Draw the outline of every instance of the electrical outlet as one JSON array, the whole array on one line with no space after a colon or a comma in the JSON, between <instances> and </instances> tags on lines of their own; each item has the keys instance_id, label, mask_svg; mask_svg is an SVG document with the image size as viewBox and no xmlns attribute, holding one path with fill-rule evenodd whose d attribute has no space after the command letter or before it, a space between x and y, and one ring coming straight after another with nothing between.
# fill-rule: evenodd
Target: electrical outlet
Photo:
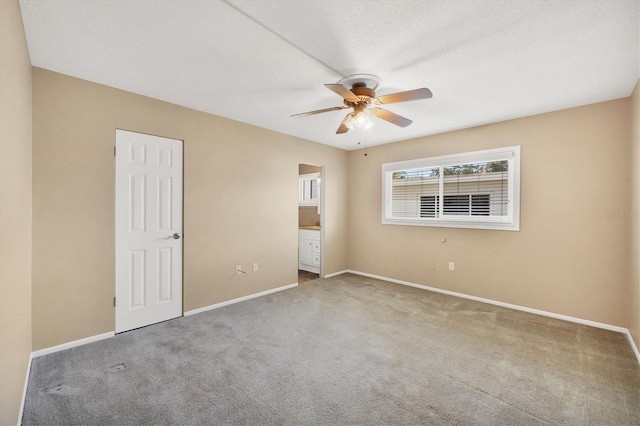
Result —
<instances>
[{"instance_id":1,"label":"electrical outlet","mask_svg":"<svg viewBox=\"0 0 640 426\"><path fill-rule=\"evenodd\" d=\"M454 266L454 262L449 262L449 269L450 271L454 271L455 267Z\"/></svg>"},{"instance_id":2,"label":"electrical outlet","mask_svg":"<svg viewBox=\"0 0 640 426\"><path fill-rule=\"evenodd\" d=\"M236 275L240 275L245 272L242 271L242 266L240 265L236 265Z\"/></svg>"},{"instance_id":3,"label":"electrical outlet","mask_svg":"<svg viewBox=\"0 0 640 426\"><path fill-rule=\"evenodd\" d=\"M253 272L257 272L258 270L258 263L254 263L253 262L252 267Z\"/></svg>"}]
</instances>

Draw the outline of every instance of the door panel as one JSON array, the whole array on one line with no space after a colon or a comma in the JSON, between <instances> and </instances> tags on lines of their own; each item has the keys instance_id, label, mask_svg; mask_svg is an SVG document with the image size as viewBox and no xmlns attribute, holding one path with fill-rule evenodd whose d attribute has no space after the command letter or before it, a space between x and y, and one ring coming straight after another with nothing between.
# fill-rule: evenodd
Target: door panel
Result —
<instances>
[{"instance_id":1,"label":"door panel","mask_svg":"<svg viewBox=\"0 0 640 426\"><path fill-rule=\"evenodd\" d=\"M146 304L146 254L146 250L131 250L129 253L129 273L128 292L130 295L130 304L131 308L135 308L144 307Z\"/></svg>"},{"instance_id":2,"label":"door panel","mask_svg":"<svg viewBox=\"0 0 640 426\"><path fill-rule=\"evenodd\" d=\"M182 141L126 131L116 130L116 332L121 332L177 317L182 314Z\"/></svg>"},{"instance_id":3,"label":"door panel","mask_svg":"<svg viewBox=\"0 0 640 426\"><path fill-rule=\"evenodd\" d=\"M173 203L172 196L172 177L160 176L158 179L158 204L157 208L158 212L158 229L168 231L172 230L171 212Z\"/></svg>"},{"instance_id":4,"label":"door panel","mask_svg":"<svg viewBox=\"0 0 640 426\"><path fill-rule=\"evenodd\" d=\"M299 245L300 243L300 251L299 256L300 262L309 264L312 263L312 258L313 254L312 247L313 241L306 239L301 239Z\"/></svg>"},{"instance_id":5,"label":"door panel","mask_svg":"<svg viewBox=\"0 0 640 426\"><path fill-rule=\"evenodd\" d=\"M171 274L172 250L171 248L159 248L157 252L159 284L159 302L166 302L172 300L171 296L172 280Z\"/></svg>"}]
</instances>

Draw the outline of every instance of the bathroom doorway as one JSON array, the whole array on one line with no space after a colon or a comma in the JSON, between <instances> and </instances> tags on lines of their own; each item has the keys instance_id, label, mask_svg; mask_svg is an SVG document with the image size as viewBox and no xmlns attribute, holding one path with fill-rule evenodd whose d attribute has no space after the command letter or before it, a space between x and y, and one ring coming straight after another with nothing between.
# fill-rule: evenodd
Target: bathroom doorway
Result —
<instances>
[{"instance_id":1,"label":"bathroom doorway","mask_svg":"<svg viewBox=\"0 0 640 426\"><path fill-rule=\"evenodd\" d=\"M323 258L324 252L323 247L324 223L323 216L324 198L323 171L324 167L310 164L299 164L298 176L299 184L298 217L298 283L301 284L319 278L323 276Z\"/></svg>"}]
</instances>

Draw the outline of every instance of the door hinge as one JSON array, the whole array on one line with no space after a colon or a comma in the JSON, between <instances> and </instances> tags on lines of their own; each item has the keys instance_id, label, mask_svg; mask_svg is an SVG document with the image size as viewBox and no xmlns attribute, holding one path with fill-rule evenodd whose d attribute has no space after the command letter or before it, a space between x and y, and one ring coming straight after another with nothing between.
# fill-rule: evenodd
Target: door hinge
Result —
<instances>
[{"instance_id":1,"label":"door hinge","mask_svg":"<svg viewBox=\"0 0 640 426\"><path fill-rule=\"evenodd\" d=\"M114 297L113 300L113 306L116 307L116 297Z\"/></svg>"},{"instance_id":2,"label":"door hinge","mask_svg":"<svg viewBox=\"0 0 640 426\"><path fill-rule=\"evenodd\" d=\"M116 154L116 146L114 146L114 151L113 149L114 155L115 158Z\"/></svg>"}]
</instances>

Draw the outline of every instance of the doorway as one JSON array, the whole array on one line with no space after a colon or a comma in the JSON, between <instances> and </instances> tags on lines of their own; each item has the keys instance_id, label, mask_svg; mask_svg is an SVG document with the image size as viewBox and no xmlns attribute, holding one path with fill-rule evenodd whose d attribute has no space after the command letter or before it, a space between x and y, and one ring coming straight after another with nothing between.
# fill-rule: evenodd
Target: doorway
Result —
<instances>
[{"instance_id":1,"label":"doorway","mask_svg":"<svg viewBox=\"0 0 640 426\"><path fill-rule=\"evenodd\" d=\"M324 254L324 186L324 167L310 164L299 164L298 176L299 182L298 221L298 283L308 282L323 276Z\"/></svg>"},{"instance_id":2,"label":"doorway","mask_svg":"<svg viewBox=\"0 0 640 426\"><path fill-rule=\"evenodd\" d=\"M116 244L115 333L122 332L182 316L182 267L183 141L116 129L116 185L115 216Z\"/></svg>"}]
</instances>

